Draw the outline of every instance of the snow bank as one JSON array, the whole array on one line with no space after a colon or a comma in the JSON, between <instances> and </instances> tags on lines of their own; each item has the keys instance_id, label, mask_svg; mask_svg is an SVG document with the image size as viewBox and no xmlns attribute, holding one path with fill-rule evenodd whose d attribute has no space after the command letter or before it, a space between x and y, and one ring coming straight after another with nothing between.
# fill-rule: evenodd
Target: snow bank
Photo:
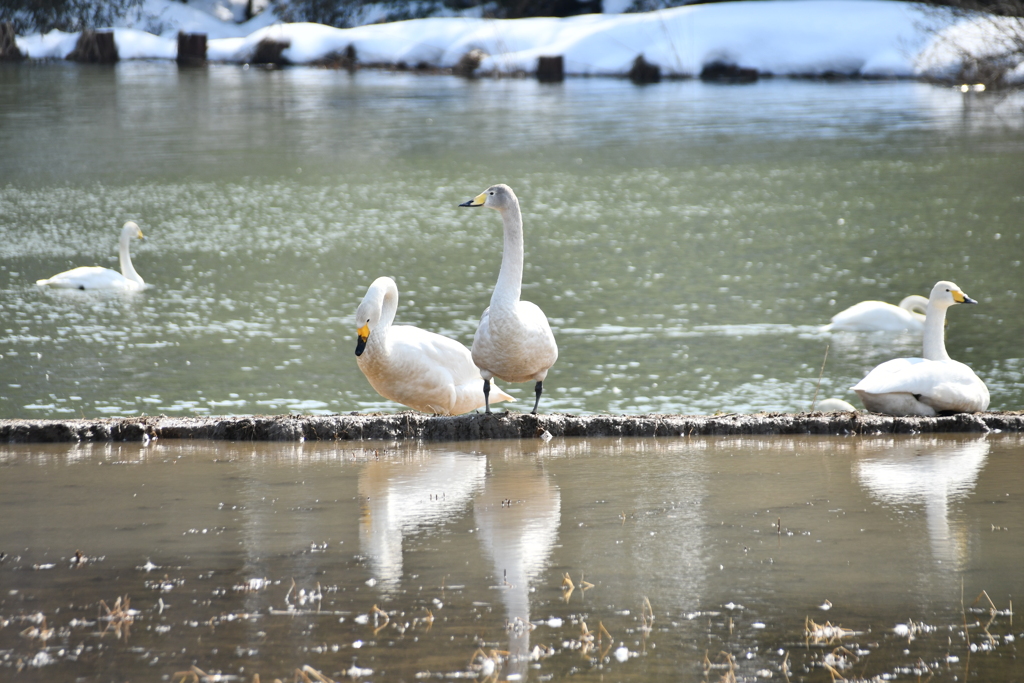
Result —
<instances>
[{"instance_id":1,"label":"snow bank","mask_svg":"<svg viewBox=\"0 0 1024 683\"><path fill-rule=\"evenodd\" d=\"M951 46L960 38L982 44L993 37L969 22L953 25L937 36L923 27L930 21L914 3L883 0L777 0L773 2L737 2L678 7L649 13L499 20L463 17L424 19L339 29L310 23L278 24L268 11L243 24L224 21L190 6L163 0L147 0L143 11L114 32L121 59L174 59L177 31L207 33L209 60L240 63L249 62L259 41L269 39L289 43L281 56L293 64L305 64L354 46L359 62L454 67L466 52L478 48L488 55L479 68L484 72L533 72L539 56L563 55L567 75L624 75L638 55L659 66L664 75L695 76L709 63L720 62L775 75L822 75L832 73L877 77L906 77L950 71L960 56ZM17 38L19 48L32 58L64 58L73 48L78 34L51 33Z\"/></svg>"},{"instance_id":2,"label":"snow bank","mask_svg":"<svg viewBox=\"0 0 1024 683\"><path fill-rule=\"evenodd\" d=\"M236 23L240 8L244 8L244 0L228 3L215 3L202 0L193 0L188 4L166 0L146 0L141 9L125 18L116 28L135 28L167 38L175 38L179 31L191 33L204 33L210 38L244 37L259 29L278 21L272 12L263 12L245 23Z\"/></svg>"},{"instance_id":3,"label":"snow bank","mask_svg":"<svg viewBox=\"0 0 1024 683\"><path fill-rule=\"evenodd\" d=\"M638 54L661 67L663 75L697 76L705 64L718 61L777 75L812 75L833 72L871 76L914 76L914 59L926 40L919 28L920 12L912 4L877 0L782 0L775 2L742 2L682 7L648 13L506 20L463 18L436 18L336 29L310 24L278 24L264 28L240 40L210 40L210 59L245 62L261 39L269 38L291 44L281 56L294 63L307 63L352 45L362 63L423 63L439 67L453 67L468 50L479 49L488 55L479 68L485 72L534 71L539 56L563 55L567 75L621 75L627 73Z\"/></svg>"}]
</instances>

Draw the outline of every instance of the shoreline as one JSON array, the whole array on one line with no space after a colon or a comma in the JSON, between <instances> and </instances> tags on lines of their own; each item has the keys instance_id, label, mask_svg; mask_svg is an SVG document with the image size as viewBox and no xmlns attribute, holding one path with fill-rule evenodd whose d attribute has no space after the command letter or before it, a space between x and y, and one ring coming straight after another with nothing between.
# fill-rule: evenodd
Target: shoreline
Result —
<instances>
[{"instance_id":1,"label":"shoreline","mask_svg":"<svg viewBox=\"0 0 1024 683\"><path fill-rule=\"evenodd\" d=\"M416 440L434 442L492 439L525 439L559 437L674 437L752 435L770 436L789 435L869 436L891 434L1024 432L1024 410L932 417L898 417L865 413L836 412L732 414L708 416L659 415L594 415L495 413L491 416L477 413L451 417L440 417L410 412L379 414L188 417L147 416L143 417L59 420L41 419L0 419L0 444L107 442L146 442L153 439L192 439L238 441L303 441Z\"/></svg>"},{"instance_id":2,"label":"shoreline","mask_svg":"<svg viewBox=\"0 0 1024 683\"><path fill-rule=\"evenodd\" d=\"M713 85L733 84L750 85L760 81L795 81L833 84L857 82L878 83L917 83L950 88L961 86L961 81L955 78L942 78L927 74L869 74L831 70L811 71L790 73L758 72L752 77L740 80L733 76L715 77L704 77L699 73L663 73L653 82L635 80L629 71L602 73L567 73L556 81L540 81L544 83L601 79L632 81L641 85L655 85L659 82L675 82L698 81ZM467 81L482 80L538 80L537 71L521 70L509 71L491 70L462 73L458 66L446 66L417 64L413 65L403 62L360 62L349 66L324 59L301 62L259 62L207 59L198 67L186 67L192 69L212 66L235 67L242 69L254 68L269 71L302 68L330 71L346 71L353 75L361 71L390 74L407 74L421 76L445 76ZM48 57L23 57L6 63L39 66L54 64L80 63L67 58L46 56ZM176 59L168 57L123 59L116 62L146 62L175 64ZM1024 83L1012 83L1000 90L1011 91L1024 87Z\"/></svg>"}]
</instances>

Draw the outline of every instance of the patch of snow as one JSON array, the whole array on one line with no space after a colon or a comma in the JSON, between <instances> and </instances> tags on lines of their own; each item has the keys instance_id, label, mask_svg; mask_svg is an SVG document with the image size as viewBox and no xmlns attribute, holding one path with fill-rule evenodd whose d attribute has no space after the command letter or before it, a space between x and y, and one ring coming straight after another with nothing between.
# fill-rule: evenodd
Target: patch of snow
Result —
<instances>
[{"instance_id":1,"label":"patch of snow","mask_svg":"<svg viewBox=\"0 0 1024 683\"><path fill-rule=\"evenodd\" d=\"M249 62L259 41L267 39L289 43L281 56L293 64L306 64L353 46L359 62L453 67L471 49L485 52L480 72L534 72L538 57L563 55L566 75L625 75L640 54L667 76L697 76L708 63L719 62L774 75L823 75L833 73L879 77L907 77L949 73L959 61L958 47L992 48L995 22L965 20L934 32L935 20L914 3L885 0L778 0L771 2L745 1L683 6L651 12L620 14L626 0L606 0L606 14L496 21L468 15L437 17L340 29L311 23L283 23L268 9L244 23L245 0L194 0L187 4L165 0L148 0L115 26L115 39L121 59L175 59L178 31L207 34L208 60L241 63ZM18 47L32 59L64 58L73 49L79 34L57 32L16 37ZM383 9L367 4L358 20L371 22ZM1024 81L1024 64L1012 72L1011 78Z\"/></svg>"}]
</instances>

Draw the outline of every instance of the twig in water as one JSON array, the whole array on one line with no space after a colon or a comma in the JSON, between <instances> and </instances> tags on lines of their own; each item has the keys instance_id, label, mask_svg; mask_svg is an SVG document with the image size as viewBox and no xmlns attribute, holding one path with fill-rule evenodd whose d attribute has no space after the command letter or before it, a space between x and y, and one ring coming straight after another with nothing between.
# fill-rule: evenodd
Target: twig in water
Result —
<instances>
[{"instance_id":1,"label":"twig in water","mask_svg":"<svg viewBox=\"0 0 1024 683\"><path fill-rule=\"evenodd\" d=\"M816 403L817 396L819 392L821 379L822 379L824 369L827 359L830 344L827 344L826 347L823 362L820 369L819 376L816 387L814 395L812 400L811 411L813 411Z\"/></svg>"},{"instance_id":2,"label":"twig in water","mask_svg":"<svg viewBox=\"0 0 1024 683\"><path fill-rule=\"evenodd\" d=\"M965 658L964 680L968 680L970 657L971 652L970 645L970 640L963 595L964 595L964 581L962 575L961 580L961 600L960 598L964 630L964 636L967 646L967 650Z\"/></svg>"},{"instance_id":3,"label":"twig in water","mask_svg":"<svg viewBox=\"0 0 1024 683\"><path fill-rule=\"evenodd\" d=\"M614 639L603 625L603 622L599 621L598 638L598 643L600 644L602 640L602 635L607 637L610 642Z\"/></svg>"},{"instance_id":4,"label":"twig in water","mask_svg":"<svg viewBox=\"0 0 1024 683\"><path fill-rule=\"evenodd\" d=\"M318 683L335 683L335 681L326 676L321 672L307 664L300 669L295 669L295 682L300 680L304 683L313 683L314 680Z\"/></svg>"},{"instance_id":5,"label":"twig in water","mask_svg":"<svg viewBox=\"0 0 1024 683\"><path fill-rule=\"evenodd\" d=\"M388 614L383 610L379 608L375 603L370 612L373 616L375 626L373 630L374 635L377 635L383 628L387 626L390 621ZM378 619L378 615L383 616L384 622L378 626L376 626Z\"/></svg>"},{"instance_id":6,"label":"twig in water","mask_svg":"<svg viewBox=\"0 0 1024 683\"><path fill-rule=\"evenodd\" d=\"M976 598L972 605L972 607L978 603L983 596L984 596L990 607L989 612L990 617L987 623L982 628L989 641L990 645L995 646L995 640L989 631L989 626L992 624L999 612L990 597L985 590L983 590Z\"/></svg>"},{"instance_id":7,"label":"twig in water","mask_svg":"<svg viewBox=\"0 0 1024 683\"><path fill-rule=\"evenodd\" d=\"M643 630L648 631L652 629L655 618L651 604L646 595L643 599L641 617Z\"/></svg>"}]
</instances>

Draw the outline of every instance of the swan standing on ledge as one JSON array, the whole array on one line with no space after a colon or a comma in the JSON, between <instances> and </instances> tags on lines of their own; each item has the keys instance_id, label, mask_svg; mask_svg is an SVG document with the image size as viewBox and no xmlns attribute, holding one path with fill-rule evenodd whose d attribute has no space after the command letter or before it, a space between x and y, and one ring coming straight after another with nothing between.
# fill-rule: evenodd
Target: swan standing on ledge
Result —
<instances>
[{"instance_id":1,"label":"swan standing on ledge","mask_svg":"<svg viewBox=\"0 0 1024 683\"><path fill-rule=\"evenodd\" d=\"M486 412L490 412L489 403L490 379L494 376L509 382L526 382L535 379L535 403L532 413L536 414L543 388L543 381L558 357L557 346L547 318L541 309L532 302L520 301L524 258L523 224L518 199L511 188L502 183L489 188L475 198L459 205L463 207L485 207L497 210L501 215L504 228L504 243L502 260L497 282L490 301L490 306L484 310L472 346L472 358L481 371Z\"/></svg>"},{"instance_id":2,"label":"swan standing on ledge","mask_svg":"<svg viewBox=\"0 0 1024 683\"><path fill-rule=\"evenodd\" d=\"M977 304L952 282L940 281L932 288L927 308L923 345L923 358L905 358L890 360L876 367L852 389L860 396L867 411L894 415L911 415L934 416L941 412L974 412L987 410L990 400L988 389L982 380L966 365L950 358L944 346L944 328L946 309L958 303Z\"/></svg>"},{"instance_id":3,"label":"swan standing on ledge","mask_svg":"<svg viewBox=\"0 0 1024 683\"><path fill-rule=\"evenodd\" d=\"M129 254L129 245L132 238L142 239L144 235L136 222L128 221L123 226L120 237L120 261L121 273L102 267L80 267L60 273L48 279L36 280L37 285L63 289L140 291L146 286L144 281L134 268Z\"/></svg>"},{"instance_id":4,"label":"swan standing on ledge","mask_svg":"<svg viewBox=\"0 0 1024 683\"><path fill-rule=\"evenodd\" d=\"M357 343L355 351L358 366L375 390L382 396L419 411L441 415L456 415L472 411L486 404L479 391L482 377L468 349L458 341L412 326L393 326L399 299L396 283L389 277L380 277L371 284L356 311ZM513 397L496 388L496 401L515 401Z\"/></svg>"},{"instance_id":5,"label":"swan standing on ledge","mask_svg":"<svg viewBox=\"0 0 1024 683\"><path fill-rule=\"evenodd\" d=\"M897 307L886 302L870 300L858 303L838 313L831 318L831 323L822 327L822 331L906 331L919 332L923 330L926 316L921 312L926 310L929 299L919 295L912 295L903 299Z\"/></svg>"}]
</instances>

